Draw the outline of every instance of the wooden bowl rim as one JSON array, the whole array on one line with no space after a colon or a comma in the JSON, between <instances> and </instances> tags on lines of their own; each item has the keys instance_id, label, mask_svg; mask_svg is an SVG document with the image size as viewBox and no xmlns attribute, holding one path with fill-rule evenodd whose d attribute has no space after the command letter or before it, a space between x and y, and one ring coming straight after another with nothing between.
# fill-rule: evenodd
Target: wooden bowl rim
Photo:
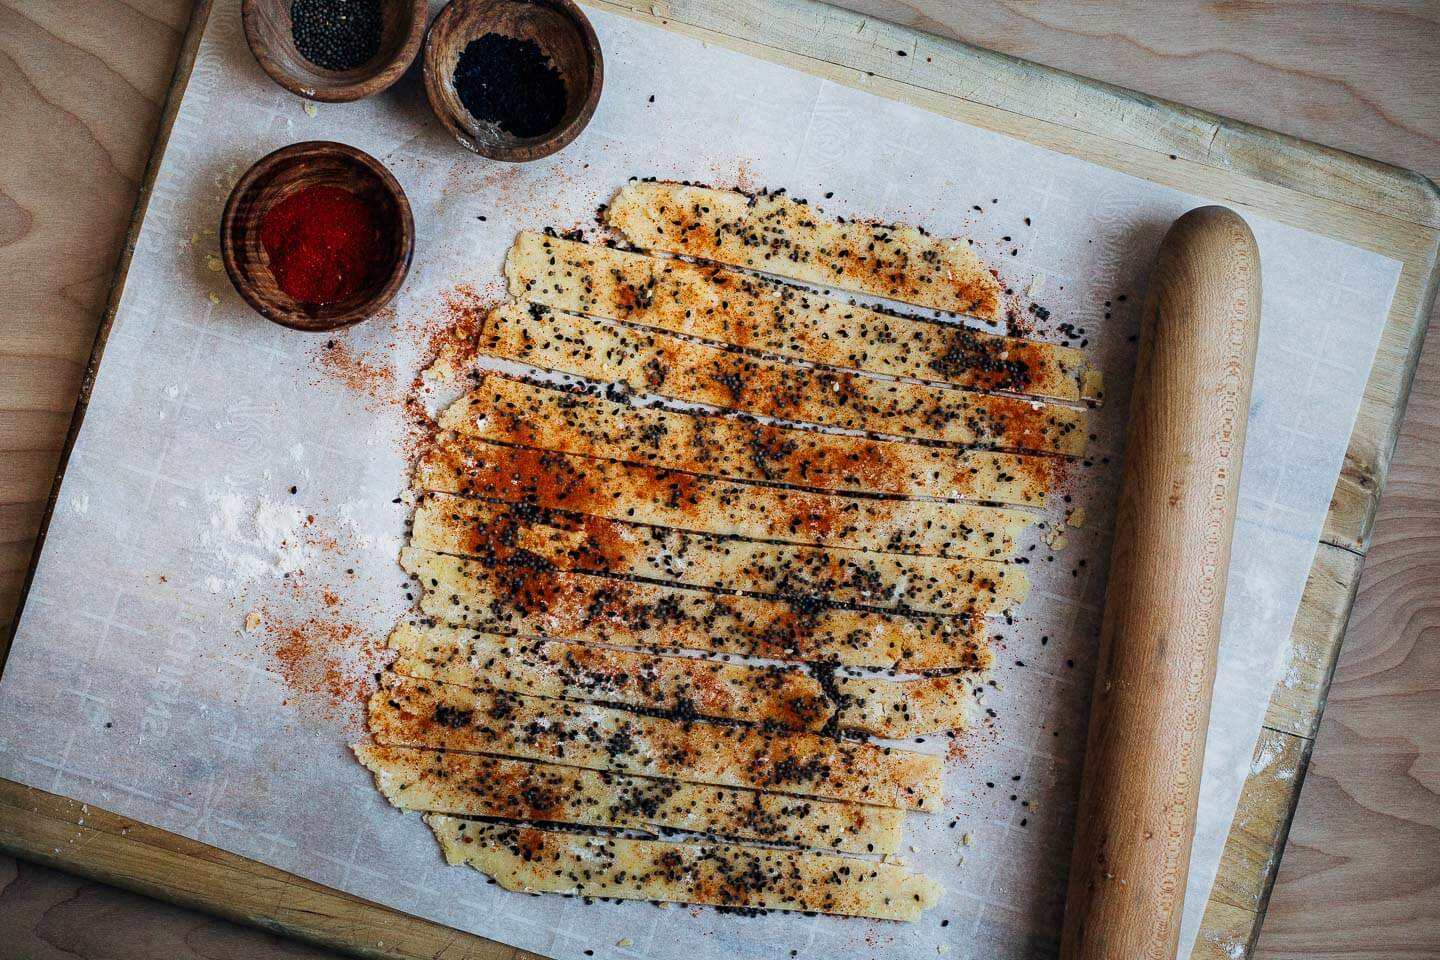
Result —
<instances>
[{"instance_id":1,"label":"wooden bowl rim","mask_svg":"<svg viewBox=\"0 0 1440 960\"><path fill-rule=\"evenodd\" d=\"M257 62L268 76L286 90L300 97L317 102L337 103L360 100L389 88L401 77L415 60L426 32L427 6L423 0L403 0L412 12L410 27L403 44L383 67L347 82L318 86L307 85L281 68L260 36L255 22L259 6L267 0L241 0L242 23L248 45Z\"/></svg>"},{"instance_id":2,"label":"wooden bowl rim","mask_svg":"<svg viewBox=\"0 0 1440 960\"><path fill-rule=\"evenodd\" d=\"M422 71L426 95L433 113L462 146L481 156L508 162L522 162L544 158L557 152L575 140L589 123L598 105L604 81L603 51L590 19L574 0L500 0L504 2L526 3L548 7L565 16L577 30L591 63L590 82L585 99L573 120L544 137L515 144L481 144L460 125L439 95L439 88L446 80L438 74L433 40L437 26L447 17L456 17L464 6L477 2L494 2L494 0L449 0L427 27L422 58Z\"/></svg>"},{"instance_id":3,"label":"wooden bowl rim","mask_svg":"<svg viewBox=\"0 0 1440 960\"><path fill-rule=\"evenodd\" d=\"M382 162L359 148L334 141L315 140L295 143L274 150L253 163L232 188L223 209L220 227L221 258L232 285L246 303L267 320L288 328L308 332L327 332L356 324L370 317L390 303L406 280L413 259L415 232L412 209L407 196L398 181ZM297 161L321 151L336 154L362 167L377 178L395 201L399 215L401 249L384 283L365 302L364 306L325 320L297 314L262 296L244 276L238 254L231 241L240 202L259 182L283 164Z\"/></svg>"}]
</instances>

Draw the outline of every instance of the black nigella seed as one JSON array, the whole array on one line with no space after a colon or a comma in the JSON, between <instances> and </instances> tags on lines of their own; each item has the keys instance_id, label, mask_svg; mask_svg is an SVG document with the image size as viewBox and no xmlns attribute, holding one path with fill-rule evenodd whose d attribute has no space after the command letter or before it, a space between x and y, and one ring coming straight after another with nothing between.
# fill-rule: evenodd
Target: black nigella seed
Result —
<instances>
[{"instance_id":1,"label":"black nigella seed","mask_svg":"<svg viewBox=\"0 0 1440 960\"><path fill-rule=\"evenodd\" d=\"M501 130L518 137L537 137L557 128L564 116L568 99L566 86L561 75L535 41L489 33L468 43L459 58L452 79L455 90L467 111L479 121L495 123Z\"/></svg>"},{"instance_id":2,"label":"black nigella seed","mask_svg":"<svg viewBox=\"0 0 1440 960\"><path fill-rule=\"evenodd\" d=\"M307 61L326 70L341 71L356 69L371 60L379 50L382 37L382 17L380 0L294 0L291 6L292 34L296 49Z\"/></svg>"}]
</instances>

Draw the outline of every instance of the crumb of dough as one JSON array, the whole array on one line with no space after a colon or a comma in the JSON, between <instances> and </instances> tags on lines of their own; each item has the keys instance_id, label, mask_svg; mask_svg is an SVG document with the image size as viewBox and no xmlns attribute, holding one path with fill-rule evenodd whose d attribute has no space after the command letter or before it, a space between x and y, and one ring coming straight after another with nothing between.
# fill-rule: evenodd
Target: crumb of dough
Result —
<instances>
[{"instance_id":1,"label":"crumb of dough","mask_svg":"<svg viewBox=\"0 0 1440 960\"><path fill-rule=\"evenodd\" d=\"M968 847L973 845L974 838L972 833L967 832L962 835L961 839L962 845Z\"/></svg>"},{"instance_id":2,"label":"crumb of dough","mask_svg":"<svg viewBox=\"0 0 1440 960\"><path fill-rule=\"evenodd\" d=\"M1083 526L1086 516L1086 511L1084 507L1076 507L1070 514L1067 520L1068 526L1078 528Z\"/></svg>"},{"instance_id":3,"label":"crumb of dough","mask_svg":"<svg viewBox=\"0 0 1440 960\"><path fill-rule=\"evenodd\" d=\"M262 622L261 616L258 612L252 611L245 616L244 627L246 632L252 632L260 626Z\"/></svg>"}]
</instances>

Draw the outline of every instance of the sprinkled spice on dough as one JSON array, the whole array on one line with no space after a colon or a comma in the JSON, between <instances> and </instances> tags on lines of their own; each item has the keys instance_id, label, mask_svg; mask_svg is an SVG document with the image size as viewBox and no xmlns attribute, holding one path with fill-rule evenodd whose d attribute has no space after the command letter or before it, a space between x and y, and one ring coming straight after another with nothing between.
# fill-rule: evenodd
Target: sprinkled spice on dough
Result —
<instances>
[{"instance_id":1,"label":"sprinkled spice on dough","mask_svg":"<svg viewBox=\"0 0 1440 960\"><path fill-rule=\"evenodd\" d=\"M1055 458L954 449L833 434L724 417L646 408L490 376L480 387L443 411L438 422L442 428L481 438L741 480L787 484L802 488L984 501L1042 507L1059 463Z\"/></svg>"},{"instance_id":2,"label":"sprinkled spice on dough","mask_svg":"<svg viewBox=\"0 0 1440 960\"><path fill-rule=\"evenodd\" d=\"M1018 536L1039 518L1035 513L1005 508L818 493L699 476L687 473L544 450L513 447L448 434L442 436L422 454L416 466L414 484L417 489L523 503L684 530L764 540L856 548L904 554L1005 559L1013 554Z\"/></svg>"},{"instance_id":3,"label":"sprinkled spice on dough","mask_svg":"<svg viewBox=\"0 0 1440 960\"><path fill-rule=\"evenodd\" d=\"M512 296L574 313L636 323L738 347L841 368L951 383L958 386L1067 400L1098 400L1099 383L1090 378L1091 369L1080 350L857 306L790 284L737 270L576 242L532 232L521 233L507 255L506 274Z\"/></svg>"},{"instance_id":4,"label":"sprinkled spice on dough","mask_svg":"<svg viewBox=\"0 0 1440 960\"><path fill-rule=\"evenodd\" d=\"M632 245L752 269L824 287L832 287L972 316L995 324L1002 319L1001 283L979 259L968 240L930 237L923 229L904 225L883 225L827 218L802 199L793 199L783 190L750 195L687 184L644 181L625 185L608 207L607 219Z\"/></svg>"},{"instance_id":5,"label":"sprinkled spice on dough","mask_svg":"<svg viewBox=\"0 0 1440 960\"><path fill-rule=\"evenodd\" d=\"M1023 398L978 393L800 366L693 342L678 337L554 311L538 305L509 304L492 310L480 335L479 350L490 355L619 387L624 392L642 393L763 416L900 437L949 442L971 447L1079 455L1085 451L1085 411Z\"/></svg>"},{"instance_id":6,"label":"sprinkled spice on dough","mask_svg":"<svg viewBox=\"0 0 1440 960\"><path fill-rule=\"evenodd\" d=\"M939 810L942 763L965 761L956 740L945 756L869 741L961 732L996 716L984 703L998 624L1026 596L1029 550L1016 547L1049 492L1089 438L1081 405L1101 400L1100 376L1079 351L844 303L749 270L997 319L1001 286L962 240L938 240L917 229L824 219L801 200L647 181L625 188L605 213L633 244L732 264L736 269L584 244L551 231L520 235L505 264L512 303L470 315L465 345L446 352L431 377L473 387L445 410L414 465L415 510L401 560L420 613L397 624L387 646L397 656L367 705L372 742L354 750L396 808L424 811L449 864L473 866L506 889L711 905L743 913L785 909L912 921L940 898L939 886L893 862L905 810ZM590 381L561 388L481 372L469 362L474 352Z\"/></svg>"},{"instance_id":7,"label":"sprinkled spice on dough","mask_svg":"<svg viewBox=\"0 0 1440 960\"><path fill-rule=\"evenodd\" d=\"M678 649L858 667L983 670L992 662L983 618L937 617L839 608L800 598L764 598L717 594L677 585L655 584L522 566L499 566L406 547L400 561L421 587L421 611L440 622L523 636L561 636L577 640L656 649Z\"/></svg>"}]
</instances>

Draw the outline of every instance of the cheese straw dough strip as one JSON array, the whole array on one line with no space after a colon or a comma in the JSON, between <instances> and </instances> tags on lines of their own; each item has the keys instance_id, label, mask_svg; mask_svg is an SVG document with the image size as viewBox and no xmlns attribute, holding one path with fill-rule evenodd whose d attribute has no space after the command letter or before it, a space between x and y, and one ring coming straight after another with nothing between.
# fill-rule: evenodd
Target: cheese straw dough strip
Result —
<instances>
[{"instance_id":1,"label":"cheese straw dough strip","mask_svg":"<svg viewBox=\"0 0 1440 960\"><path fill-rule=\"evenodd\" d=\"M846 852L887 854L898 852L904 812L893 808L812 799L596 771L560 765L433 750L360 744L352 747L358 759L373 773L376 787L398 809L522 820L643 829L675 829L726 837Z\"/></svg>"},{"instance_id":2,"label":"cheese straw dough strip","mask_svg":"<svg viewBox=\"0 0 1440 960\"><path fill-rule=\"evenodd\" d=\"M470 865L508 890L748 908L807 911L902 921L916 921L924 910L936 904L944 890L932 880L897 865L828 854L723 843L685 843L585 835L527 827L507 826L432 814L425 817L450 865Z\"/></svg>"},{"instance_id":3,"label":"cheese straw dough strip","mask_svg":"<svg viewBox=\"0 0 1440 960\"><path fill-rule=\"evenodd\" d=\"M979 709L973 695L973 679L955 676L945 676L906 680L894 680L842 677L835 677L836 690L843 700L837 720L842 728L885 738L903 738L949 730L967 729L973 725Z\"/></svg>"},{"instance_id":4,"label":"cheese straw dough strip","mask_svg":"<svg viewBox=\"0 0 1440 960\"><path fill-rule=\"evenodd\" d=\"M671 711L683 716L701 716L769 724L789 729L820 730L834 710L819 682L801 668L737 664L691 657L669 656L531 638L505 637L446 627L421 628L402 622L390 633L389 646L401 654L392 667L400 675L473 687L489 687L514 693Z\"/></svg>"},{"instance_id":5,"label":"cheese straw dough strip","mask_svg":"<svg viewBox=\"0 0 1440 960\"><path fill-rule=\"evenodd\" d=\"M1017 536L1039 517L1019 510L922 501L831 495L710 478L681 472L550 451L499 445L446 433L426 450L416 466L414 483L417 489L484 497L704 533L910 554L1004 560L1014 554Z\"/></svg>"},{"instance_id":6,"label":"cheese straw dough strip","mask_svg":"<svg viewBox=\"0 0 1440 960\"><path fill-rule=\"evenodd\" d=\"M1021 603L1029 588L1026 576L1018 566L981 560L902 556L862 551L760 543L630 524L584 515L557 515L524 506L501 505L442 494L427 494L418 504L412 525L412 544L423 549L509 563L533 563L536 557L558 569L675 582L725 591L809 598L825 602L887 607L945 614L985 614L1007 610Z\"/></svg>"},{"instance_id":7,"label":"cheese straw dough strip","mask_svg":"<svg viewBox=\"0 0 1440 960\"><path fill-rule=\"evenodd\" d=\"M623 384L630 391L800 422L981 447L1080 455L1085 451L1085 411L1006 396L984 394L793 365L605 321L558 312L541 306L509 303L491 310L477 343L480 352L601 383Z\"/></svg>"},{"instance_id":8,"label":"cheese straw dough strip","mask_svg":"<svg viewBox=\"0 0 1440 960\"><path fill-rule=\"evenodd\" d=\"M524 231L508 252L505 269L511 296L569 312L631 322L739 347L846 369L943 382L972 389L1000 391L1063 400L1100 401L1103 391L1099 374L1076 348L987 333L954 324L889 314L826 297L803 288L727 268L656 257Z\"/></svg>"},{"instance_id":9,"label":"cheese straw dough strip","mask_svg":"<svg viewBox=\"0 0 1440 960\"><path fill-rule=\"evenodd\" d=\"M742 480L781 483L814 489L985 501L1014 505L1042 506L1057 471L1054 458L955 449L870 439L776 426L730 417L698 415L629 405L492 376L441 413L440 426L463 434L515 444Z\"/></svg>"},{"instance_id":10,"label":"cheese straw dough strip","mask_svg":"<svg viewBox=\"0 0 1440 960\"><path fill-rule=\"evenodd\" d=\"M632 245L745 267L804 282L975 316L994 324L1003 318L1002 285L975 253L971 240L933 237L915 227L827 219L815 208L780 191L751 197L742 193L668 182L636 182L623 187L608 207L607 219Z\"/></svg>"},{"instance_id":11,"label":"cheese straw dough strip","mask_svg":"<svg viewBox=\"0 0 1440 960\"><path fill-rule=\"evenodd\" d=\"M658 717L607 707L401 678L392 687L376 691L369 700L369 730L376 741L382 745L430 747L563 763L567 765L682 780L911 809L940 809L941 760L936 756L800 732L763 732L757 727Z\"/></svg>"},{"instance_id":12,"label":"cheese straw dough strip","mask_svg":"<svg viewBox=\"0 0 1440 960\"><path fill-rule=\"evenodd\" d=\"M917 670L960 668L978 671L989 667L991 656L983 618L923 617L823 607L804 602L717 594L684 587L625 581L603 576L493 565L405 547L400 564L421 584L421 612L440 622L526 636L545 636L652 649L683 649L775 659L821 662L860 667L894 667Z\"/></svg>"}]
</instances>

